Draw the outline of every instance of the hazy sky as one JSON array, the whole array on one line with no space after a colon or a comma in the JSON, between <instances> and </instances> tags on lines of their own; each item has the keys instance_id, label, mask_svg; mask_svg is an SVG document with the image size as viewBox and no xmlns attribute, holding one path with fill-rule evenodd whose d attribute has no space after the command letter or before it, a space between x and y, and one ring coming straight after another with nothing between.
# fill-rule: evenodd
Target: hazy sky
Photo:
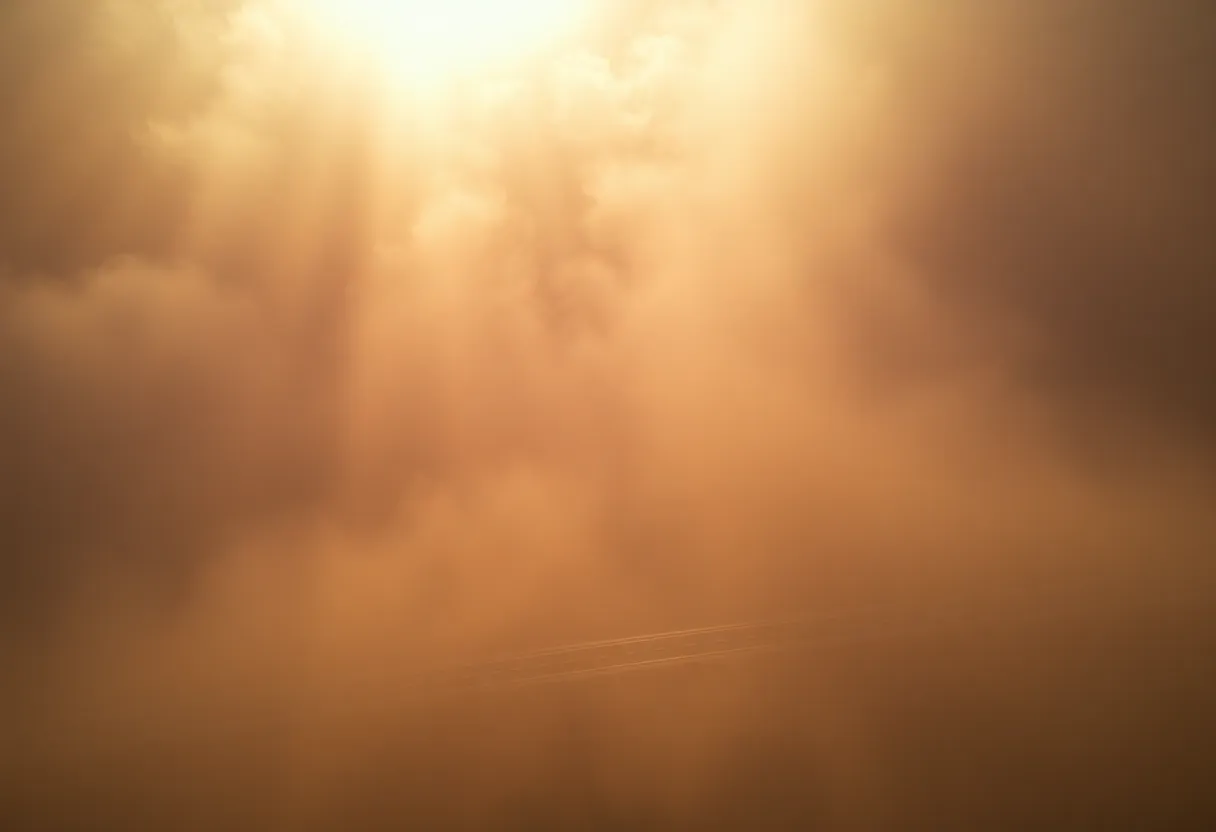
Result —
<instances>
[{"instance_id":1,"label":"hazy sky","mask_svg":"<svg viewBox=\"0 0 1216 832\"><path fill-rule=\"evenodd\" d=\"M658 0L589 4L576 29L488 69L421 80L396 73L286 0L11 0L0 12L0 526L0 696L2 799L33 829L48 804L77 801L96 822L184 829L174 788L138 774L164 766L232 815L192 809L192 823L291 829L334 822L351 764L384 773L368 737L389 733L410 675L432 660L807 610L1051 596L1116 619L1120 603L1210 586L1216 506L1216 205L1216 19L1202 2ZM911 828L924 806L884 785L909 683L891 683L875 712L826 710L816 725L858 725L866 755L826 762L822 781L860 805L912 807L896 827L850 815L840 828ZM668 777L648 744L567 752L621 772L651 760L649 799L693 807L722 773ZM740 755L737 727L773 725L744 694L688 727L690 756ZM509 785L468 787L489 807L546 791L546 751ZM1089 726L1092 737L1163 737L1140 718L1160 704L1153 688L1132 711ZM1048 670L1026 659L984 689L1051 697ZM434 776L442 794L477 752L453 740L434 754L460 760ZM848 703L884 682L852 677L833 688ZM1144 644L1114 674L1141 679ZM1184 631L1211 640L1208 612ZM1173 635L1172 649L1194 661L1195 643ZM1030 630L1008 649L1038 655ZM979 646L942 666L981 662ZM247 771L248 738L267 737ZM1043 719L1076 722L1063 704Z\"/></svg>"}]
</instances>

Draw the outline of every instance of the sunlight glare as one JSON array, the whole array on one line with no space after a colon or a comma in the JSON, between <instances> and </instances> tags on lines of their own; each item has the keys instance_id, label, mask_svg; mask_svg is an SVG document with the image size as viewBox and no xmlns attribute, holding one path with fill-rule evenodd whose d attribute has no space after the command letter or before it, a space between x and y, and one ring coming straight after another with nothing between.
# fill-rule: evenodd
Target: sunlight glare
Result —
<instances>
[{"instance_id":1,"label":"sunlight glare","mask_svg":"<svg viewBox=\"0 0 1216 832\"><path fill-rule=\"evenodd\" d=\"M474 73L495 65L527 57L572 29L586 0L305 0L315 21L331 36L341 41L344 49L352 49L394 74L416 81Z\"/></svg>"}]
</instances>

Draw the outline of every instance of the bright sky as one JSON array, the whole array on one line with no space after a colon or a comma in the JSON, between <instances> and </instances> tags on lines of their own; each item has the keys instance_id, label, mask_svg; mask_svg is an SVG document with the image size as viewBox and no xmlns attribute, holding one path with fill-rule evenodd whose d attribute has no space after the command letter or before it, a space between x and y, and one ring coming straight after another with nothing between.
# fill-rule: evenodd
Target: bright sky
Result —
<instances>
[{"instance_id":1,"label":"bright sky","mask_svg":"<svg viewBox=\"0 0 1216 832\"><path fill-rule=\"evenodd\" d=\"M311 20L333 34L343 49L349 49L370 58L395 75L414 83L477 72L488 66L524 58L571 31L587 7L587 0L296 0L304 5Z\"/></svg>"}]
</instances>

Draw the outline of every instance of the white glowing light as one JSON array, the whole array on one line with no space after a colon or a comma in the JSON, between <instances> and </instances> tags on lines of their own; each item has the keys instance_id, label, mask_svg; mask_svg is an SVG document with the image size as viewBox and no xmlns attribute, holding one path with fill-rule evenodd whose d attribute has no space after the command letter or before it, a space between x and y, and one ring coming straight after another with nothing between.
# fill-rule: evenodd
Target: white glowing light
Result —
<instances>
[{"instance_id":1,"label":"white glowing light","mask_svg":"<svg viewBox=\"0 0 1216 832\"><path fill-rule=\"evenodd\" d=\"M302 0L314 21L346 49L361 53L392 73L415 80L473 73L493 65L526 57L570 31L587 0Z\"/></svg>"}]
</instances>

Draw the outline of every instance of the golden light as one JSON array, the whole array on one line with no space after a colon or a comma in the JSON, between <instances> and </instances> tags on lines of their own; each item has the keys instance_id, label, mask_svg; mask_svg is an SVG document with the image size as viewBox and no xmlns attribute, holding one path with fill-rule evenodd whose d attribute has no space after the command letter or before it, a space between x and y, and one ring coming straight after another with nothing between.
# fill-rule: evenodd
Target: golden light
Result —
<instances>
[{"instance_id":1,"label":"golden light","mask_svg":"<svg viewBox=\"0 0 1216 832\"><path fill-rule=\"evenodd\" d=\"M530 56L564 35L576 25L587 0L302 0L313 23L321 28L342 47L370 60L381 68L413 83L475 73Z\"/></svg>"}]
</instances>

